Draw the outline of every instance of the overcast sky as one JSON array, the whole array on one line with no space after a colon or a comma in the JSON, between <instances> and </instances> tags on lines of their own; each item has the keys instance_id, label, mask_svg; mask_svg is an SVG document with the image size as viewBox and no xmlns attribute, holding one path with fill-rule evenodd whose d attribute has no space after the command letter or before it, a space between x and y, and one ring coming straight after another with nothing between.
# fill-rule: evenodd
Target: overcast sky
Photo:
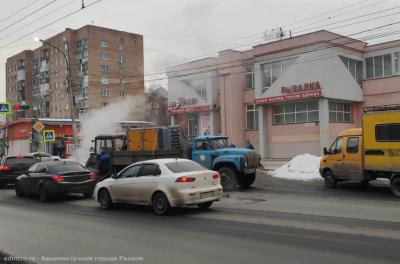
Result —
<instances>
[{"instance_id":1,"label":"overcast sky","mask_svg":"<svg viewBox=\"0 0 400 264\"><path fill-rule=\"evenodd\" d=\"M321 29L325 29L357 38L368 37L389 31L390 36L383 38L373 37L366 42L375 43L400 38L400 23L358 35L352 34L368 29L400 21L400 0L281 0L277 1L267 0L104 0L40 30L32 34L30 33L80 8L82 0L16 0L14 1L3 1L0 13L0 99L5 99L5 63L7 58L25 49L34 49L40 45L33 41L33 37L47 38L69 27L74 29L90 24L136 33L144 34L145 62L145 76L147 84L156 83L167 85L163 75L154 75L164 71L166 66L199 58L213 56L219 50L230 48L242 50L266 41L263 37L264 33L282 26L287 33L290 29L294 36ZM46 5L50 4L25 19L22 18ZM84 0L87 5L97 0ZM30 6L15 15L15 13L28 5Z\"/></svg>"}]
</instances>

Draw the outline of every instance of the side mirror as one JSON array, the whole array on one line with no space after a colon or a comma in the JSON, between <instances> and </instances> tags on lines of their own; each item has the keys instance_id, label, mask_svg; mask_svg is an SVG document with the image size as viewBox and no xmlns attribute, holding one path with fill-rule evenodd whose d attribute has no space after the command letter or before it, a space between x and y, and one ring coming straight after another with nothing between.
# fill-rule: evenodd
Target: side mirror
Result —
<instances>
[{"instance_id":1,"label":"side mirror","mask_svg":"<svg viewBox=\"0 0 400 264\"><path fill-rule=\"evenodd\" d=\"M323 148L323 153L324 155L328 155L329 153L326 147Z\"/></svg>"},{"instance_id":2,"label":"side mirror","mask_svg":"<svg viewBox=\"0 0 400 264\"><path fill-rule=\"evenodd\" d=\"M113 179L117 179L117 174L113 173L112 175L111 173L111 178Z\"/></svg>"}]
</instances>

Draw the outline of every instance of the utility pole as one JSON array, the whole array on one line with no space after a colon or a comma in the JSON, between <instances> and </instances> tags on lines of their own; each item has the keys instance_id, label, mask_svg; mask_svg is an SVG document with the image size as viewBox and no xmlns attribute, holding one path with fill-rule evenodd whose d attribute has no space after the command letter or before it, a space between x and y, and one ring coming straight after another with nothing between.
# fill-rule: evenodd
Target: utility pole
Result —
<instances>
[{"instance_id":1,"label":"utility pole","mask_svg":"<svg viewBox=\"0 0 400 264\"><path fill-rule=\"evenodd\" d=\"M58 47L50 43L38 38L34 38L35 41L41 42L44 44L52 47L59 51L63 56L65 60L67 69L67 91L69 99L70 115L71 115L72 125L73 140L75 147L78 143L77 138L77 128L75 116L75 97L73 93L72 84L72 74L70 60L70 53L68 41L64 37L64 47L66 51L67 49L67 53Z\"/></svg>"}]
</instances>

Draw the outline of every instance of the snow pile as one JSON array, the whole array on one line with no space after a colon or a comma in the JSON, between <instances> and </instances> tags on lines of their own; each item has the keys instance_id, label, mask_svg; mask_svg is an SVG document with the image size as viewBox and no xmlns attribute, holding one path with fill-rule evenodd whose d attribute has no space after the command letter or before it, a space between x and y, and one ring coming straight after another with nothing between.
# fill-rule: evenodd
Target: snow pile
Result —
<instances>
[{"instance_id":1,"label":"snow pile","mask_svg":"<svg viewBox=\"0 0 400 264\"><path fill-rule=\"evenodd\" d=\"M279 168L275 170L270 174L275 177L293 180L301 180L305 181L316 180L322 179L319 173L320 161L321 157L314 156L309 154L302 154L304 155L299 155L295 157L291 160Z\"/></svg>"}]
</instances>

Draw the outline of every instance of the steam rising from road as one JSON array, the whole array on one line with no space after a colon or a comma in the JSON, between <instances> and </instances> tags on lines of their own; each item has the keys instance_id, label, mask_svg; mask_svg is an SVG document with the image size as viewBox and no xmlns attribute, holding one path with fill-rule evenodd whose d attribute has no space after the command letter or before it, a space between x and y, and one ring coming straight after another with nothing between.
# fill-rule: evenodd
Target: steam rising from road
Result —
<instances>
[{"instance_id":1,"label":"steam rising from road","mask_svg":"<svg viewBox=\"0 0 400 264\"><path fill-rule=\"evenodd\" d=\"M120 121L135 120L143 119L144 106L143 103L144 99L141 97L135 96L137 97L127 97L119 102L113 103L106 107L93 110L86 116L80 120L81 128L79 134L81 147L73 153L73 158L83 164L87 161L90 153L90 148L95 146L91 141L99 134L109 134L121 132L119 125L116 122Z\"/></svg>"}]
</instances>

